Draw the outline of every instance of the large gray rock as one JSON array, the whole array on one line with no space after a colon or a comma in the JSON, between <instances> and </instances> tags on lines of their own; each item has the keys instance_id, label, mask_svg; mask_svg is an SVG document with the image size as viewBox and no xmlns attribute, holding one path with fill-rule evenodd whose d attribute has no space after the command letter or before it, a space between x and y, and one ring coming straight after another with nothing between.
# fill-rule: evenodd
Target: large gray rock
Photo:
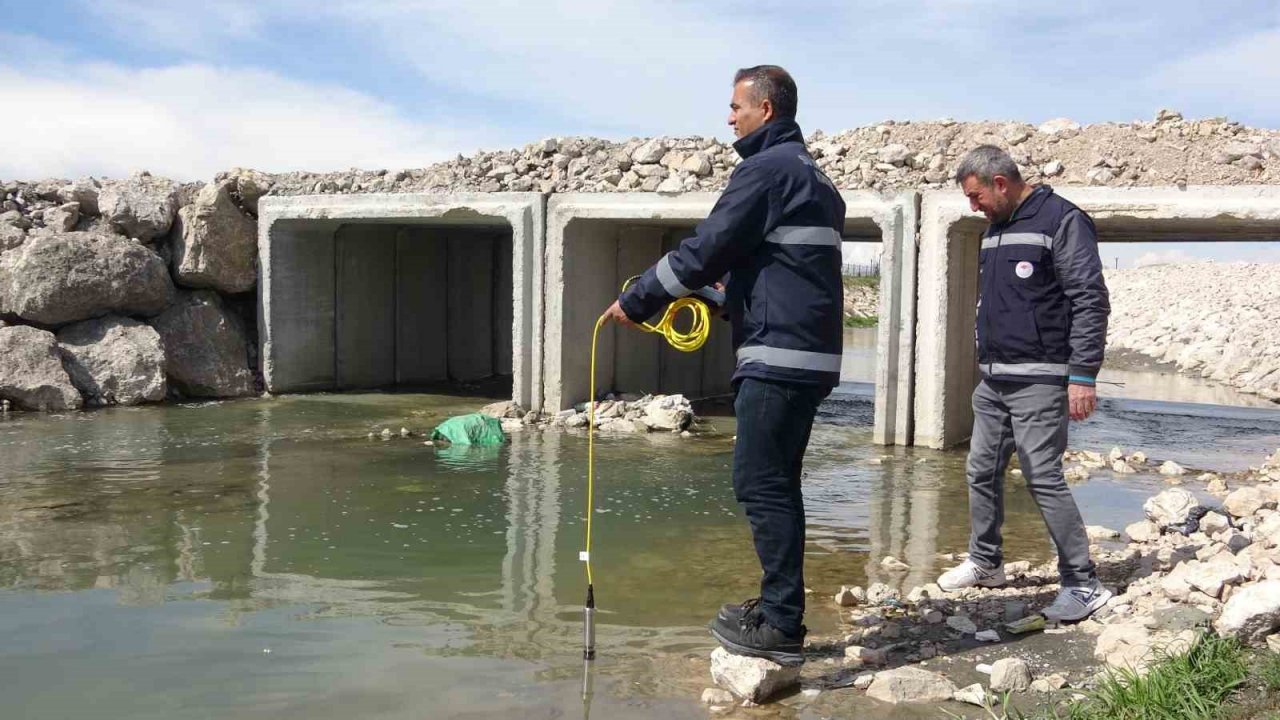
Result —
<instances>
[{"instance_id":1,"label":"large gray rock","mask_svg":"<svg viewBox=\"0 0 1280 720\"><path fill-rule=\"evenodd\" d=\"M227 173L223 178L232 185L233 197L243 209L256 217L258 210L258 201L271 189L273 182L269 176L256 170L240 168L235 168Z\"/></svg>"},{"instance_id":2,"label":"large gray rock","mask_svg":"<svg viewBox=\"0 0 1280 720\"><path fill-rule=\"evenodd\" d=\"M1144 520L1131 524L1126 527L1124 532L1133 542L1140 543L1152 542L1158 539L1161 533L1159 526L1149 520Z\"/></svg>"},{"instance_id":3,"label":"large gray rock","mask_svg":"<svg viewBox=\"0 0 1280 720\"><path fill-rule=\"evenodd\" d=\"M711 654L711 674L714 682L738 696L756 703L760 703L799 682L800 666L787 667L764 659L736 655L717 647Z\"/></svg>"},{"instance_id":4,"label":"large gray rock","mask_svg":"<svg viewBox=\"0 0 1280 720\"><path fill-rule=\"evenodd\" d=\"M1260 509L1276 507L1278 493L1271 487L1260 485L1241 487L1231 493L1223 500L1223 506L1232 516L1240 518L1248 518Z\"/></svg>"},{"instance_id":5,"label":"large gray rock","mask_svg":"<svg viewBox=\"0 0 1280 720\"><path fill-rule=\"evenodd\" d=\"M889 703L933 703L951 700L957 689L953 683L942 675L914 667L901 667L877 673L866 693L869 697Z\"/></svg>"},{"instance_id":6,"label":"large gray rock","mask_svg":"<svg viewBox=\"0 0 1280 720\"><path fill-rule=\"evenodd\" d=\"M14 209L0 212L0 225L5 225L24 230L31 229L32 225L31 219L18 210Z\"/></svg>"},{"instance_id":7,"label":"large gray rock","mask_svg":"<svg viewBox=\"0 0 1280 720\"><path fill-rule=\"evenodd\" d=\"M1178 631L1156 631L1150 628L1140 619L1127 622L1110 624L1104 627L1097 640L1094 656L1112 668L1125 669L1141 674L1145 673L1149 666L1160 659L1162 653L1175 654L1184 653L1192 647L1202 633L1196 629L1185 629Z\"/></svg>"},{"instance_id":8,"label":"large gray rock","mask_svg":"<svg viewBox=\"0 0 1280 720\"><path fill-rule=\"evenodd\" d=\"M95 216L100 215L99 203L100 183L92 177L78 179L60 188L57 192L58 199L63 203L78 202L80 214Z\"/></svg>"},{"instance_id":9,"label":"large gray rock","mask_svg":"<svg viewBox=\"0 0 1280 720\"><path fill-rule=\"evenodd\" d=\"M9 400L22 409L45 411L57 411L80 408L83 402L63 367L62 359L53 333L26 326L0 327L0 398Z\"/></svg>"},{"instance_id":10,"label":"large gray rock","mask_svg":"<svg viewBox=\"0 0 1280 720\"><path fill-rule=\"evenodd\" d=\"M676 432L686 430L692 421L693 414L690 402L682 394L663 396L655 396L645 409L644 422L651 428Z\"/></svg>"},{"instance_id":11,"label":"large gray rock","mask_svg":"<svg viewBox=\"0 0 1280 720\"><path fill-rule=\"evenodd\" d=\"M1203 560L1189 560L1179 563L1167 574L1160 579L1160 588L1169 598L1184 602L1188 601L1193 591L1199 591L1212 598L1217 598L1222 595L1224 587L1237 584L1247 579L1254 568L1247 559L1234 557L1228 549L1222 547L1220 555Z\"/></svg>"},{"instance_id":12,"label":"large gray rock","mask_svg":"<svg viewBox=\"0 0 1280 720\"><path fill-rule=\"evenodd\" d=\"M32 236L20 247L0 255L0 312L14 314L34 323L55 326L112 313L149 316L161 313L173 300L174 288L163 260L152 250L120 236L74 232Z\"/></svg>"},{"instance_id":13,"label":"large gray rock","mask_svg":"<svg viewBox=\"0 0 1280 720\"><path fill-rule=\"evenodd\" d=\"M233 397L251 394L254 390L254 379L249 367L245 332L240 321L228 311L218 295L211 291L180 292L179 299L168 310L152 321L152 325L159 333L164 347L167 378L170 385L186 396L197 397Z\"/></svg>"},{"instance_id":14,"label":"large gray rock","mask_svg":"<svg viewBox=\"0 0 1280 720\"><path fill-rule=\"evenodd\" d=\"M1248 643L1260 643L1280 626L1280 581L1268 580L1241 588L1230 597L1214 627L1221 636L1234 636Z\"/></svg>"},{"instance_id":15,"label":"large gray rock","mask_svg":"<svg viewBox=\"0 0 1280 720\"><path fill-rule=\"evenodd\" d=\"M1175 488L1164 491L1148 499L1144 504L1143 509L1148 518L1161 529L1184 525L1192 518L1198 519L1204 512L1204 508L1192 493L1179 488Z\"/></svg>"},{"instance_id":16,"label":"large gray rock","mask_svg":"<svg viewBox=\"0 0 1280 720\"><path fill-rule=\"evenodd\" d=\"M58 332L57 339L63 351L63 363L73 383L91 405L131 405L164 400L166 393L163 346L156 330L142 322L116 316L85 321L68 326Z\"/></svg>"},{"instance_id":17,"label":"large gray rock","mask_svg":"<svg viewBox=\"0 0 1280 720\"><path fill-rule=\"evenodd\" d=\"M206 185L197 195L194 202L179 211L179 227L172 244L173 272L178 284L198 288L211 288L230 293L247 292L255 287L257 253L256 222L239 208L231 197L232 182Z\"/></svg>"},{"instance_id":18,"label":"large gray rock","mask_svg":"<svg viewBox=\"0 0 1280 720\"><path fill-rule=\"evenodd\" d=\"M25 242L27 235L25 230L8 224L0 224L0 253L20 246Z\"/></svg>"},{"instance_id":19,"label":"large gray rock","mask_svg":"<svg viewBox=\"0 0 1280 720\"><path fill-rule=\"evenodd\" d=\"M71 202L45 210L43 217L45 227L52 231L65 233L73 230L80 219L80 208L79 203Z\"/></svg>"},{"instance_id":20,"label":"large gray rock","mask_svg":"<svg viewBox=\"0 0 1280 720\"><path fill-rule=\"evenodd\" d=\"M993 663L990 684L992 690L996 692L1012 691L1017 692L1024 692L1029 689L1033 679L1030 668L1025 660L1018 658L1003 658Z\"/></svg>"},{"instance_id":21,"label":"large gray rock","mask_svg":"<svg viewBox=\"0 0 1280 720\"><path fill-rule=\"evenodd\" d=\"M134 175L124 181L109 181L101 190L98 197L98 203L101 215L121 233L145 242L168 233L172 225L178 208L177 185L170 180L154 177L145 172Z\"/></svg>"}]
</instances>

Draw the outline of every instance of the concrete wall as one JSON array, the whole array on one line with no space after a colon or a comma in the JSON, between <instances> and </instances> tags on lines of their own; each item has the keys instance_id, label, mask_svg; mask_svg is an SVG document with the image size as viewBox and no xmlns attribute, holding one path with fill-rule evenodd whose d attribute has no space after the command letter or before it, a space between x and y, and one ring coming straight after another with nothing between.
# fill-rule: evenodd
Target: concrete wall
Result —
<instances>
[{"instance_id":1,"label":"concrete wall","mask_svg":"<svg viewBox=\"0 0 1280 720\"><path fill-rule=\"evenodd\" d=\"M977 257L985 221L968 209L968 201L957 191L926 192L922 199L916 351L915 443L941 449L967 440L973 421L969 398L978 378L973 340L977 293ZM1071 187L1057 189L1066 197L1094 217L1101 242L1272 240L1280 234L1280 188L1252 186L1248 187L1127 188Z\"/></svg>"},{"instance_id":2,"label":"concrete wall","mask_svg":"<svg viewBox=\"0 0 1280 720\"><path fill-rule=\"evenodd\" d=\"M394 385L396 378L396 342L398 319L396 312L397 288L397 237L399 230L395 225L344 224L335 232L335 338L336 372L335 386L339 389L374 388Z\"/></svg>"},{"instance_id":3,"label":"concrete wall","mask_svg":"<svg viewBox=\"0 0 1280 720\"><path fill-rule=\"evenodd\" d=\"M910 445L913 441L915 305L919 195L912 191L889 196L860 192L846 192L846 236L861 239L879 239L882 244L881 256L880 303L877 343L876 388L873 433L873 442L885 445Z\"/></svg>"},{"instance_id":4,"label":"concrete wall","mask_svg":"<svg viewBox=\"0 0 1280 720\"><path fill-rule=\"evenodd\" d=\"M546 348L544 354L545 410L556 411L587 399L592 328L600 313L617 297L622 280L645 269L684 238L709 213L718 195L712 193L666 194L637 193L633 194L569 194L553 196L548 203L546 274ZM888 196L863 192L845 192L848 209L845 234L849 239L883 241L881 319L875 439L880 443L910 443L915 244L918 197L914 192ZM709 345L697 354L677 353L657 337L612 327L602 331L597 358L597 391L682 392L698 398L727 392L734 361L727 325L716 320Z\"/></svg>"},{"instance_id":5,"label":"concrete wall","mask_svg":"<svg viewBox=\"0 0 1280 720\"><path fill-rule=\"evenodd\" d=\"M555 248L548 246L547 337L548 341L546 410L557 410L587 399L589 392L590 353L595 322L606 307L616 299L624 281L639 274L691 232L692 218L677 218L678 224L634 218L577 218L565 223ZM609 325L601 329L597 350L597 392L645 393L650 392L682 393L695 399L729 392L732 363L724 370L724 359L733 357L728 323L713 318L712 334L706 346L696 353L677 352L657 335Z\"/></svg>"},{"instance_id":6,"label":"concrete wall","mask_svg":"<svg viewBox=\"0 0 1280 720\"><path fill-rule=\"evenodd\" d=\"M408 385L445 380L464 381L509 374L513 376L513 397L527 407L541 405L543 197L530 193L268 197L260 203L259 242L261 269L259 320L264 378L271 392Z\"/></svg>"}]
</instances>

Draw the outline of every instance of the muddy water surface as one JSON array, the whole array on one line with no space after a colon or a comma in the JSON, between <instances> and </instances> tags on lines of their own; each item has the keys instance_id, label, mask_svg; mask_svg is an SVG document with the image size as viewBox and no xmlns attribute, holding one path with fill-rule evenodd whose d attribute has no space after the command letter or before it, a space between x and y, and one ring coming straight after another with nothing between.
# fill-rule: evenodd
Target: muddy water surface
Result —
<instances>
[{"instance_id":1,"label":"muddy water surface","mask_svg":"<svg viewBox=\"0 0 1280 720\"><path fill-rule=\"evenodd\" d=\"M0 422L0 677L7 717L254 717L361 718L582 717L580 653L585 436L559 433L521 434L500 450L440 450L415 439L367 440L370 429L426 430L450 414L473 410L480 399L371 394L312 396L100 411L60 416L11 414ZM697 701L711 644L702 626L720 602L752 596L759 570L729 485L733 421L714 417L707 435L691 440L660 436L601 441L595 564L600 606L599 649L590 712L598 717L706 717ZM924 584L942 568L938 553L964 550L967 527L962 453L870 446L871 407L865 397L841 393L828 402L813 437L805 481L810 524L808 584L815 592L808 623L816 633L835 631L838 620L827 599L842 583ZM1105 449L1114 443L1200 468L1244 467L1280 445L1280 424L1273 410L1203 412L1203 405L1136 407L1116 399L1074 433L1073 446ZM1088 522L1119 527L1138 518L1142 501L1163 484L1155 477L1114 479L1104 474L1075 488ZM1051 556L1041 521L1024 489L1011 482L1006 533L1010 557L1038 560ZM910 571L890 575L877 564L887 554L908 562ZM805 717L802 701L778 711Z\"/></svg>"}]
</instances>

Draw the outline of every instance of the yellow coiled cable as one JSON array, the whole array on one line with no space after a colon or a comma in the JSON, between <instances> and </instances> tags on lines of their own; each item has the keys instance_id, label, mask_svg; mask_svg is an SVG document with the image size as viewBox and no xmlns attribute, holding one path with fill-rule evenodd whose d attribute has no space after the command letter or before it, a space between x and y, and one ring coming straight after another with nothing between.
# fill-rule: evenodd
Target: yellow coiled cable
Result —
<instances>
[{"instance_id":1,"label":"yellow coiled cable","mask_svg":"<svg viewBox=\"0 0 1280 720\"><path fill-rule=\"evenodd\" d=\"M701 348L709 338L711 323L710 309L704 300L694 297L682 297L669 304L657 324L640 323L639 327L648 332L660 334L674 348L683 352L692 352ZM594 457L596 377L596 362L599 331L605 322L605 315L597 319L593 332L591 350L588 412L589 416L586 531L584 559L588 586L593 586L591 554L594 492ZM692 320L690 328L684 332L675 328L675 318L683 309L691 312ZM624 291L636 278L632 277L623 286Z\"/></svg>"}]
</instances>

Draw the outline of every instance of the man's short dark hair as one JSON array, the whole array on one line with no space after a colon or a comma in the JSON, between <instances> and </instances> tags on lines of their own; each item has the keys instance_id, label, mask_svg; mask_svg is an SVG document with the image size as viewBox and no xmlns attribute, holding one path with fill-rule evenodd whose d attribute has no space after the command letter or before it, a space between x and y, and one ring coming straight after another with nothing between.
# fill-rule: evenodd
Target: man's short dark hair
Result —
<instances>
[{"instance_id":1,"label":"man's short dark hair","mask_svg":"<svg viewBox=\"0 0 1280 720\"><path fill-rule=\"evenodd\" d=\"M772 65L760 65L738 70L734 78L734 85L748 80L752 85L752 95L757 104L767 99L771 102L775 117L794 120L797 112L798 94L796 83L788 72L780 66Z\"/></svg>"},{"instance_id":2,"label":"man's short dark hair","mask_svg":"<svg viewBox=\"0 0 1280 720\"><path fill-rule=\"evenodd\" d=\"M961 184L970 176L976 177L983 186L991 186L993 178L998 175L1003 176L1014 182L1022 182L1022 177L1017 165L1006 151L994 145L980 145L967 153L962 159L955 173L955 182Z\"/></svg>"}]
</instances>

